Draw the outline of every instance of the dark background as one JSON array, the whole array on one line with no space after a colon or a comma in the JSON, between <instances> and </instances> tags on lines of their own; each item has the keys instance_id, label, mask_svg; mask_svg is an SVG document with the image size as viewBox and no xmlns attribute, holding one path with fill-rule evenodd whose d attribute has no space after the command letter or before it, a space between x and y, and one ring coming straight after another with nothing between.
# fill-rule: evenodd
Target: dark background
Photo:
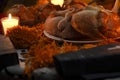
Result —
<instances>
[{"instance_id":1,"label":"dark background","mask_svg":"<svg viewBox=\"0 0 120 80\"><path fill-rule=\"evenodd\" d=\"M0 0L0 13L2 13L6 11L8 9L15 4L23 4L27 6L30 6L36 4L36 2L39 0Z\"/></svg>"}]
</instances>

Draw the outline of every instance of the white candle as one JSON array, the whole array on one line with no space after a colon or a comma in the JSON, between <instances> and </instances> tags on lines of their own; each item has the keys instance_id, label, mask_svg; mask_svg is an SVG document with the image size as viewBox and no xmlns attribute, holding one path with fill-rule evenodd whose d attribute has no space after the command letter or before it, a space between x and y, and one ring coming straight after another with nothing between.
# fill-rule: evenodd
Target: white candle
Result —
<instances>
[{"instance_id":1,"label":"white candle","mask_svg":"<svg viewBox=\"0 0 120 80\"><path fill-rule=\"evenodd\" d=\"M64 0L51 0L51 3L55 5L60 5L62 8L62 6L64 2Z\"/></svg>"},{"instance_id":2,"label":"white candle","mask_svg":"<svg viewBox=\"0 0 120 80\"><path fill-rule=\"evenodd\" d=\"M19 18L17 17L12 17L10 13L8 17L6 17L2 18L1 21L3 27L4 33L5 36L7 33L7 29L11 28L15 26L19 25Z\"/></svg>"}]
</instances>

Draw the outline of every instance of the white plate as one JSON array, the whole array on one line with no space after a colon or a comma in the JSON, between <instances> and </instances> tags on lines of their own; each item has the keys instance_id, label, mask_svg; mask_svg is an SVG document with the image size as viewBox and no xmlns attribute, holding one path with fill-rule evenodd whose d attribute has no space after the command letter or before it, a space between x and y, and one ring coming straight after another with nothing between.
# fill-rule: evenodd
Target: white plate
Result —
<instances>
[{"instance_id":1,"label":"white plate","mask_svg":"<svg viewBox=\"0 0 120 80\"><path fill-rule=\"evenodd\" d=\"M57 37L56 37L52 35L51 35L44 30L44 35L48 37L49 38L59 41L71 42L72 43L97 43L102 41L104 40L100 40L90 41L80 41L68 40Z\"/></svg>"}]
</instances>

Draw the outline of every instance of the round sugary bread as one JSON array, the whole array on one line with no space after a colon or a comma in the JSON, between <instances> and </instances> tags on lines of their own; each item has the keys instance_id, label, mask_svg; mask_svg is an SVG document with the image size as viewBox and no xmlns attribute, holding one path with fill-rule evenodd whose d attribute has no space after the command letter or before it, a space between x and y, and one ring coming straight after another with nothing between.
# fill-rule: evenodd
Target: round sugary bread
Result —
<instances>
[{"instance_id":1,"label":"round sugary bread","mask_svg":"<svg viewBox=\"0 0 120 80\"><path fill-rule=\"evenodd\" d=\"M64 39L75 40L97 40L109 38L116 38L120 36L120 27L119 29L120 23L120 19L118 15L114 13L109 10L103 9L105 8L99 7L88 6L79 10L74 8L65 10L66 11L60 11L62 12L57 11L56 12L51 14L47 19L45 23L45 30L50 34L54 36L56 36ZM57 13L59 12L59 16Z\"/></svg>"}]
</instances>

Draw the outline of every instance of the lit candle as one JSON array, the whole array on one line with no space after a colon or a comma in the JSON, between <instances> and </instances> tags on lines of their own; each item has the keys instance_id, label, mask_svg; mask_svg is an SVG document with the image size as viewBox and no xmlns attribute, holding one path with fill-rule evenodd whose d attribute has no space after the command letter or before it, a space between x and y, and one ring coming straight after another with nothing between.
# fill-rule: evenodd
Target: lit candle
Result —
<instances>
[{"instance_id":1,"label":"lit candle","mask_svg":"<svg viewBox=\"0 0 120 80\"><path fill-rule=\"evenodd\" d=\"M11 28L15 26L19 25L19 18L17 17L12 17L12 15L10 13L8 17L6 17L2 18L1 21L3 27L4 33L5 36L7 33L7 29Z\"/></svg>"},{"instance_id":2,"label":"lit candle","mask_svg":"<svg viewBox=\"0 0 120 80\"><path fill-rule=\"evenodd\" d=\"M64 2L64 0L51 0L51 3L55 5L60 5L62 8L62 6Z\"/></svg>"}]
</instances>

